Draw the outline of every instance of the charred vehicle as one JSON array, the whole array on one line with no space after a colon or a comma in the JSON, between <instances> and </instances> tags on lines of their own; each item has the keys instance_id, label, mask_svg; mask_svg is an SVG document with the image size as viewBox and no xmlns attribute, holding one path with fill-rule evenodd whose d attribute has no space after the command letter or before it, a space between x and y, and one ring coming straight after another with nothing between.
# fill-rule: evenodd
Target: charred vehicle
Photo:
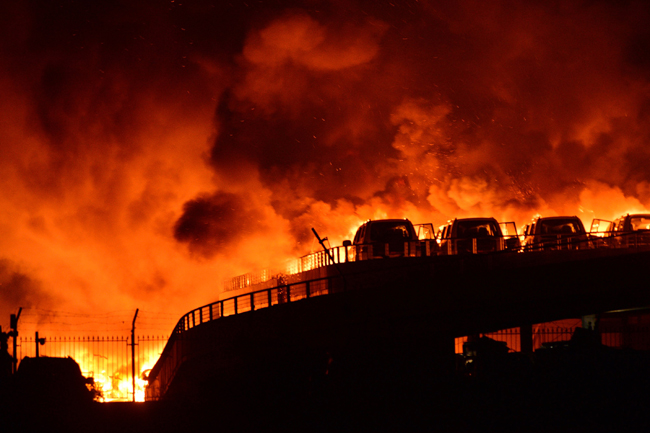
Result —
<instances>
[{"instance_id":1,"label":"charred vehicle","mask_svg":"<svg viewBox=\"0 0 650 433\"><path fill-rule=\"evenodd\" d=\"M650 246L650 214L643 213L633 214L628 213L612 221L597 219L593 219L590 231L591 235L601 239L598 240L607 246L618 248L622 248L644 246Z\"/></svg>"},{"instance_id":2,"label":"charred vehicle","mask_svg":"<svg viewBox=\"0 0 650 433\"><path fill-rule=\"evenodd\" d=\"M357 229L353 242L344 241L344 246L354 245L353 253L356 259L391 258L396 257L430 255L435 255L437 250L433 232L432 224L419 224L414 226L408 219L383 219L381 220L368 220Z\"/></svg>"},{"instance_id":3,"label":"charred vehicle","mask_svg":"<svg viewBox=\"0 0 650 433\"><path fill-rule=\"evenodd\" d=\"M576 216L556 216L554 217L536 217L530 224L525 227L524 234L523 247L524 251L562 250L586 249L591 247L589 237L580 218Z\"/></svg>"},{"instance_id":4,"label":"charred vehicle","mask_svg":"<svg viewBox=\"0 0 650 433\"><path fill-rule=\"evenodd\" d=\"M445 225L440 228L437 238L441 253L449 255L454 254L468 254L487 253L508 250L517 251L519 248L519 240L516 234L516 229L513 223L505 223L514 234L506 237L502 232L500 223L494 218L490 217L481 217L479 218L464 218L451 220Z\"/></svg>"}]
</instances>

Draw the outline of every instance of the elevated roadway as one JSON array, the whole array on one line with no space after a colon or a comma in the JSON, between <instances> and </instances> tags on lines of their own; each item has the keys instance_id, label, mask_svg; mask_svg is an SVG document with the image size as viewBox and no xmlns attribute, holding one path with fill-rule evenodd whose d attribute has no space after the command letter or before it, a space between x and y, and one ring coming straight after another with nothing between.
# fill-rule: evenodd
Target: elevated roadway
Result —
<instances>
[{"instance_id":1,"label":"elevated roadway","mask_svg":"<svg viewBox=\"0 0 650 433\"><path fill-rule=\"evenodd\" d=\"M210 398L225 403L264 383L265 390L309 388L336 368L340 374L370 378L380 376L386 380L407 375L428 380L446 375L453 370L454 338L532 324L650 305L650 290L647 270L650 263L650 248L630 249L597 249L519 253L506 252L481 255L418 257L371 260L330 265L304 273L292 283L208 305L189 313L180 320L160 359L150 373L147 400L194 398Z\"/></svg>"}]
</instances>

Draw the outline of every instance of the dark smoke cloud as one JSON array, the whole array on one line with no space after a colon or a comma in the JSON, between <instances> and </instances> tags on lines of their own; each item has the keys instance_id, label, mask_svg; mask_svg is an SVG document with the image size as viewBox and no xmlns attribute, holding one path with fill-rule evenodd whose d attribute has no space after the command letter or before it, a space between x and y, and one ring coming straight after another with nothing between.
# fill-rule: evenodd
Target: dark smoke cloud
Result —
<instances>
[{"instance_id":1,"label":"dark smoke cloud","mask_svg":"<svg viewBox=\"0 0 650 433\"><path fill-rule=\"evenodd\" d=\"M210 196L205 196L189 201L184 205L183 214L174 227L174 236L178 241L188 243L191 251L206 258L211 258L217 253L227 251L230 244L252 233L266 229L265 225L259 223L259 210L250 209L250 203L243 200L241 196L227 193L216 193Z\"/></svg>"},{"instance_id":2,"label":"dark smoke cloud","mask_svg":"<svg viewBox=\"0 0 650 433\"><path fill-rule=\"evenodd\" d=\"M37 307L40 308L47 308L55 304L56 298L43 289L41 282L35 280L23 271L21 271L17 265L6 259L0 259L0 296L2 299L2 304L0 304L0 315L3 319L18 311L14 306L21 306L25 308Z\"/></svg>"}]
</instances>

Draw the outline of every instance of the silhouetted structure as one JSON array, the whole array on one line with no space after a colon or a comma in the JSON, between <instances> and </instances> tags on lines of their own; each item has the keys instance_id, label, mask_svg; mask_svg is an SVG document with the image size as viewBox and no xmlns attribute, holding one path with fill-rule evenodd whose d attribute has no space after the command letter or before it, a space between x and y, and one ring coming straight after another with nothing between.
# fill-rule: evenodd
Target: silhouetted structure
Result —
<instances>
[{"instance_id":1,"label":"silhouetted structure","mask_svg":"<svg viewBox=\"0 0 650 433\"><path fill-rule=\"evenodd\" d=\"M13 379L12 390L14 398L21 403L34 404L51 404L62 405L75 404L94 401L95 394L92 379L86 379L82 374L78 363L70 357L63 358L53 357L40 357L36 358L24 357Z\"/></svg>"}]
</instances>

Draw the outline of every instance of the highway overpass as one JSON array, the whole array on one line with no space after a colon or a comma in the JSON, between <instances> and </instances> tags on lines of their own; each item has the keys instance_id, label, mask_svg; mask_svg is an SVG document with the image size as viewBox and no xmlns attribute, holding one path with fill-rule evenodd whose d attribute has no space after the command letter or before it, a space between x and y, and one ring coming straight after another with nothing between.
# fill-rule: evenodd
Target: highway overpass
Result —
<instances>
[{"instance_id":1,"label":"highway overpass","mask_svg":"<svg viewBox=\"0 0 650 433\"><path fill-rule=\"evenodd\" d=\"M650 262L650 248L609 248L521 253L501 252L490 254L406 257L349 262L323 266L303 273L287 284L224 300L193 310L181 318L159 360L150 373L146 400L170 400L187 398L229 400L263 383L266 390L290 389L295 393L310 387L337 368L349 377L357 375L368 379L410 376L425 381L447 376L454 368L454 338L556 320L650 305L649 279L646 271Z\"/></svg>"}]
</instances>

